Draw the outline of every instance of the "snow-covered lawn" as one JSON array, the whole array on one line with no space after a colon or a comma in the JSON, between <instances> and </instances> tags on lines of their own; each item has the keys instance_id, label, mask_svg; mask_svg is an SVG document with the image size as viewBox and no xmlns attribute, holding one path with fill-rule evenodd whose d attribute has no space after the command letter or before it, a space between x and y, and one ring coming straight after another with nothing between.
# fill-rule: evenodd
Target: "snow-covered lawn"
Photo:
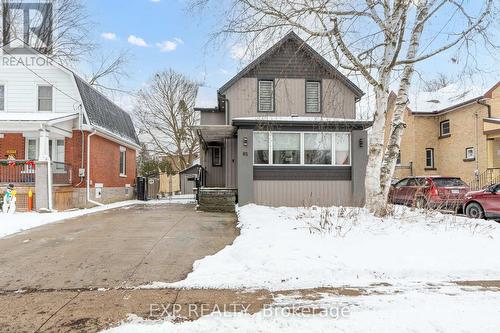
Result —
<instances>
[{"instance_id":1,"label":"snow-covered lawn","mask_svg":"<svg viewBox=\"0 0 500 333\"><path fill-rule=\"evenodd\" d=\"M82 209L63 212L47 213L38 213L34 212L28 213L16 213L12 215L0 213L0 238L19 232L46 224L60 221L102 211L134 205L141 204L146 204L151 205L173 203L181 204L188 203L193 203L193 195L180 195L157 200L146 201L148 202L134 200L124 201L88 209Z\"/></svg>"},{"instance_id":2,"label":"snow-covered lawn","mask_svg":"<svg viewBox=\"0 0 500 333\"><path fill-rule=\"evenodd\" d=\"M393 215L384 219L376 218L362 209L350 208L276 208L248 205L238 209L241 232L233 244L213 255L195 262L193 272L183 281L171 284L155 283L146 287L261 288L276 290L348 285L353 286L363 286L380 282L387 282L393 284L415 282L435 282L459 280L477 280L500 279L500 224L490 221L476 220L433 212L413 211L408 208L396 206Z\"/></svg>"},{"instance_id":3,"label":"snow-covered lawn","mask_svg":"<svg viewBox=\"0 0 500 333\"><path fill-rule=\"evenodd\" d=\"M276 304L253 315L242 313L213 313L191 322L174 323L168 319L163 321L147 321L131 315L128 322L104 332L111 333L184 333L217 332L221 333L238 332L275 332L286 333L309 332L313 333L334 332L419 332L424 333L463 332L480 333L498 332L500 325L500 298L498 292L475 290L464 291L455 286L446 286L439 289L420 289L386 295L376 295L356 297L336 297L328 296L316 301L302 301L286 298L277 300ZM318 307L327 310L321 315L292 315L286 312L293 304L296 308L300 306Z\"/></svg>"}]
</instances>

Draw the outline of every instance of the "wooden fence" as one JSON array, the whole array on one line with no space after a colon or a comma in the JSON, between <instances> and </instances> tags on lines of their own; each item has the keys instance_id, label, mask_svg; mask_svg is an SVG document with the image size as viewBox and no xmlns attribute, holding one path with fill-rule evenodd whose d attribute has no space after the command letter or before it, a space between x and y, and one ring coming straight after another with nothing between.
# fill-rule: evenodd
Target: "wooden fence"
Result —
<instances>
[{"instance_id":1,"label":"wooden fence","mask_svg":"<svg viewBox=\"0 0 500 333\"><path fill-rule=\"evenodd\" d=\"M164 174L160 174L159 179L160 177L160 188L159 190L160 194L165 195L169 195L174 194L180 192L180 178L179 174L173 175Z\"/></svg>"}]
</instances>

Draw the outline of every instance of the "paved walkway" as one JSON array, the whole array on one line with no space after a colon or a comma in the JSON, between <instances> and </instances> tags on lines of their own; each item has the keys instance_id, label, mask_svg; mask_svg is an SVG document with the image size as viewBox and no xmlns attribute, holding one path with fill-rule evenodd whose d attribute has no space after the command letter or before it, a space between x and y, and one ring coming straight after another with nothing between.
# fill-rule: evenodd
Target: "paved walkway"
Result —
<instances>
[{"instance_id":1,"label":"paved walkway","mask_svg":"<svg viewBox=\"0 0 500 333\"><path fill-rule=\"evenodd\" d=\"M0 291L14 291L20 289L62 289L131 287L155 281L172 282L182 280L191 271L194 261L215 253L233 242L238 233L235 223L236 218L234 214L209 213L195 212L193 205L177 205L173 204L136 206L106 211L32 229L0 240Z\"/></svg>"}]
</instances>

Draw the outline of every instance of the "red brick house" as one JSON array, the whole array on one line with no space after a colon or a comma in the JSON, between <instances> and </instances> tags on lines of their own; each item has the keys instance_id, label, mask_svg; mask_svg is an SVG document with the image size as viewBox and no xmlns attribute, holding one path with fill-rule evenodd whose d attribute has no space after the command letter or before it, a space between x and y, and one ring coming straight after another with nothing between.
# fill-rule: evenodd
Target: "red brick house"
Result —
<instances>
[{"instance_id":1,"label":"red brick house","mask_svg":"<svg viewBox=\"0 0 500 333\"><path fill-rule=\"evenodd\" d=\"M43 55L35 53L31 55L0 55L0 185L3 189L8 183L14 183L18 190L18 206L22 209L26 207L27 193L31 190L34 194L35 209L55 209L60 210L76 207L82 207L133 198L136 173L136 152L139 148L139 142L130 115L88 84L72 71L50 60Z\"/></svg>"}]
</instances>

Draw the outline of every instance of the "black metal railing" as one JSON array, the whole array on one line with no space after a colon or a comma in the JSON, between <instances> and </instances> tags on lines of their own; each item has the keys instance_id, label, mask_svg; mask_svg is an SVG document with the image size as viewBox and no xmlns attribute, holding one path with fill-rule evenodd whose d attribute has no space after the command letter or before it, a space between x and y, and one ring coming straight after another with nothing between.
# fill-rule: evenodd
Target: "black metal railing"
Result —
<instances>
[{"instance_id":1,"label":"black metal railing","mask_svg":"<svg viewBox=\"0 0 500 333\"><path fill-rule=\"evenodd\" d=\"M492 168L488 168L483 172L476 176L475 178L468 182L471 189L472 190L479 190L494 184L500 183L500 167L496 167Z\"/></svg>"}]
</instances>

